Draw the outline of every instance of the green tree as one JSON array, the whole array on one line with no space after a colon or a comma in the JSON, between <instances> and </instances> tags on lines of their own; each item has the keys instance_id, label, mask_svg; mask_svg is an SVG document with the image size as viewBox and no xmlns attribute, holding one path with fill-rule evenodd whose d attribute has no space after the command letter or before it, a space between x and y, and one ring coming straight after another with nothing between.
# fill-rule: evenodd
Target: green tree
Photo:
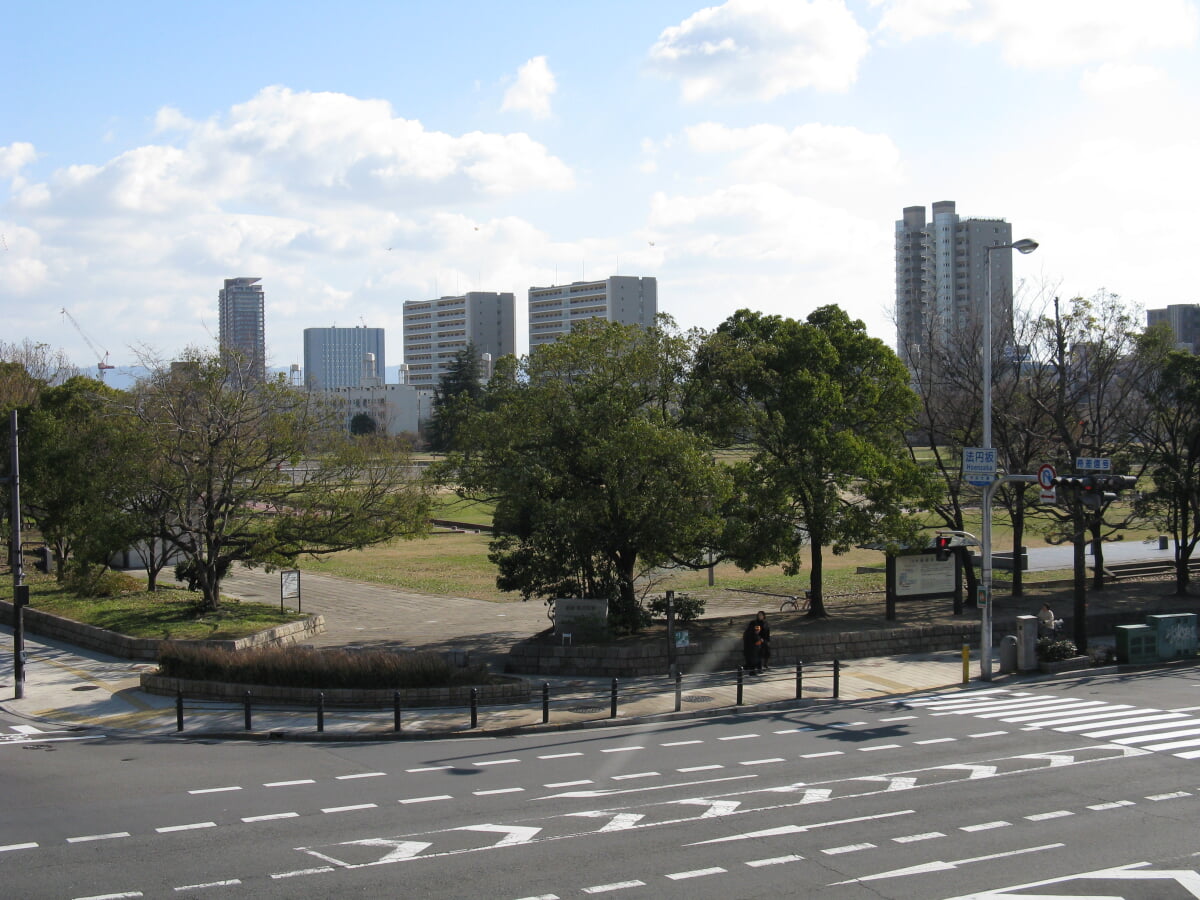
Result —
<instances>
[{"instance_id":1,"label":"green tree","mask_svg":"<svg viewBox=\"0 0 1200 900\"><path fill-rule=\"evenodd\" d=\"M811 617L827 616L823 592L823 547L838 553L864 541L916 542L921 526L916 517L907 516L904 503L913 498L927 499L932 491L929 477L908 457L901 428L915 413L917 398L908 386L908 372L894 353L835 305L816 309L804 322L742 310L720 325L701 349L695 371L693 396L698 413L720 443L744 442L750 457L734 466L738 484L737 503L726 512L742 525L731 533L730 555L743 567L782 562L788 574L797 574L803 546L808 544L811 569Z\"/></svg>"},{"instance_id":2,"label":"green tree","mask_svg":"<svg viewBox=\"0 0 1200 900\"><path fill-rule=\"evenodd\" d=\"M728 494L728 472L712 458L707 441L681 427L678 414L681 384L691 355L691 340L674 332L665 316L656 329L594 321L579 324L570 334L518 361L506 357L465 426L465 451L451 455L441 473L465 497L495 502L491 558L499 567L498 587L532 597L582 596L609 599L612 625L636 631L644 620L637 589L640 577L667 561L698 567L722 528L718 512Z\"/></svg>"},{"instance_id":3,"label":"green tree","mask_svg":"<svg viewBox=\"0 0 1200 900\"><path fill-rule=\"evenodd\" d=\"M1134 433L1146 452L1155 490L1147 495L1141 504L1141 510L1155 526L1173 538L1176 594L1187 595L1190 579L1189 565L1200 539L1200 358L1190 353L1171 350L1164 334L1156 327L1142 339L1141 355L1148 361L1149 374L1140 391L1140 413L1134 424Z\"/></svg>"},{"instance_id":4,"label":"green tree","mask_svg":"<svg viewBox=\"0 0 1200 900\"><path fill-rule=\"evenodd\" d=\"M470 343L453 357L435 389L432 405L432 412L427 431L430 449L441 453L458 448L463 425L482 396L483 390L480 373L481 369L481 356L474 343Z\"/></svg>"},{"instance_id":5,"label":"green tree","mask_svg":"<svg viewBox=\"0 0 1200 900\"><path fill-rule=\"evenodd\" d=\"M408 478L409 459L392 444L348 435L336 411L311 392L295 391L281 381L259 382L228 370L238 361L192 350L182 362L154 368L150 377L134 391L129 410L144 432L159 463L147 469L143 489L147 495L166 499L169 507L167 537L194 576L207 610L220 605L220 579L231 563L286 565L302 554L323 554L426 533L430 498Z\"/></svg>"}]
</instances>

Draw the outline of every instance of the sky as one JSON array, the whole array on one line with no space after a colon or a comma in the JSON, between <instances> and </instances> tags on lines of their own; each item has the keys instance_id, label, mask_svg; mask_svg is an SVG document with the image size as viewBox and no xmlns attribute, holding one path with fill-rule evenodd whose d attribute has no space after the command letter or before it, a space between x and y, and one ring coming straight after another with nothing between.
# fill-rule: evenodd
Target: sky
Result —
<instances>
[{"instance_id":1,"label":"sky","mask_svg":"<svg viewBox=\"0 0 1200 900\"><path fill-rule=\"evenodd\" d=\"M281 369L302 361L304 327L385 327L390 370L400 363L402 303L474 290L515 292L520 350L524 350L527 288L620 274L657 277L660 308L684 327L713 328L740 308L801 319L820 306L836 303L894 347L894 227L904 207L952 199L963 216L1005 219L1041 248L1014 260L1014 276L1031 295L1087 296L1106 289L1145 309L1200 301L1189 259L1200 234L1200 12L1196 0L738 0L710 6L678 0L396 0L82 3L45 0L0 6L0 341L43 341L89 368L105 353L118 370L216 343L218 291L227 277L262 277L269 363Z\"/></svg>"}]
</instances>

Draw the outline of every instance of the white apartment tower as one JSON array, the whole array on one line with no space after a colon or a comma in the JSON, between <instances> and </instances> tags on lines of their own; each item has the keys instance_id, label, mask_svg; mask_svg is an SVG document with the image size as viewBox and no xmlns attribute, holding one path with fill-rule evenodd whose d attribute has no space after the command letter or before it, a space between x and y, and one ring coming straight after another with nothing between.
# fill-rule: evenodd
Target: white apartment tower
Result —
<instances>
[{"instance_id":1,"label":"white apartment tower","mask_svg":"<svg viewBox=\"0 0 1200 900\"><path fill-rule=\"evenodd\" d=\"M358 387L364 375L364 360L369 354L373 359L377 370L371 374L384 378L386 370L384 329L358 326L347 328L306 328L303 333L304 349L303 375L305 386L317 390L327 390L337 388Z\"/></svg>"},{"instance_id":2,"label":"white apartment tower","mask_svg":"<svg viewBox=\"0 0 1200 900\"><path fill-rule=\"evenodd\" d=\"M613 276L599 281L576 282L566 285L528 288L530 353L540 345L551 343L569 332L575 323L586 319L599 318L614 322L652 327L657 313L657 285L655 277Z\"/></svg>"},{"instance_id":3,"label":"white apartment tower","mask_svg":"<svg viewBox=\"0 0 1200 900\"><path fill-rule=\"evenodd\" d=\"M238 277L224 280L224 286L219 292L219 346L223 354L235 354L239 357L237 365L251 380L265 380L265 297L260 277Z\"/></svg>"},{"instance_id":4,"label":"white apartment tower","mask_svg":"<svg viewBox=\"0 0 1200 900\"><path fill-rule=\"evenodd\" d=\"M932 204L932 220L927 222L925 206L904 207L903 218L895 223L897 354L914 370L953 334L981 330L987 280L988 247L1013 243L1011 225L1003 219L962 218L956 213L954 201L942 201ZM990 253L993 333L998 348L1011 337L1013 293L1011 252Z\"/></svg>"},{"instance_id":5,"label":"white apartment tower","mask_svg":"<svg viewBox=\"0 0 1200 900\"><path fill-rule=\"evenodd\" d=\"M489 355L493 359L515 353L515 295L510 292L469 292L460 296L441 297L435 300L407 301L403 304L403 349L409 384L419 387L435 388L454 357L472 342L481 355Z\"/></svg>"}]
</instances>

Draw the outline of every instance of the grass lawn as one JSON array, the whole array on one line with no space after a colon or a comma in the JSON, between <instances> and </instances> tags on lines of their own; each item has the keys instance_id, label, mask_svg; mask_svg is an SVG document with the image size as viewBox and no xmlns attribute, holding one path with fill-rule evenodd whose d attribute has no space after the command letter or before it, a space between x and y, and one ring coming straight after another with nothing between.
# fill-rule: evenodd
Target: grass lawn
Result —
<instances>
[{"instance_id":1,"label":"grass lawn","mask_svg":"<svg viewBox=\"0 0 1200 900\"><path fill-rule=\"evenodd\" d=\"M36 576L26 579L30 589L30 608L134 637L174 640L226 640L239 638L271 627L306 618L292 610L281 613L277 607L262 604L227 601L215 612L200 615L197 604L198 594L176 587L161 588L155 593L140 591L111 598L81 598L69 592L51 576ZM0 583L0 600L12 601L11 579Z\"/></svg>"}]
</instances>

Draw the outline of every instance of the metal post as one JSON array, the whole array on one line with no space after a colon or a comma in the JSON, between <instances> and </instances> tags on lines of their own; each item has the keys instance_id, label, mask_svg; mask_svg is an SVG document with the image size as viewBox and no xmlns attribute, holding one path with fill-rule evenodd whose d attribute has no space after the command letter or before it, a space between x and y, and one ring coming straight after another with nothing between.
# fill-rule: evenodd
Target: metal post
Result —
<instances>
[{"instance_id":1,"label":"metal post","mask_svg":"<svg viewBox=\"0 0 1200 900\"><path fill-rule=\"evenodd\" d=\"M251 691L246 691L243 698L244 708L244 726L246 731L252 730L252 718L251 695Z\"/></svg>"},{"instance_id":2,"label":"metal post","mask_svg":"<svg viewBox=\"0 0 1200 900\"><path fill-rule=\"evenodd\" d=\"M676 669L674 680L674 687L675 699L674 708L675 712L681 711L682 697L682 676L680 671Z\"/></svg>"},{"instance_id":3,"label":"metal post","mask_svg":"<svg viewBox=\"0 0 1200 900\"><path fill-rule=\"evenodd\" d=\"M11 560L14 590L13 605L14 658L13 668L15 699L23 699L25 677L23 608L28 599L28 587L22 593L23 581L23 568L19 466L19 436L18 413L15 409L10 412L11 445L10 450L10 474L5 480L11 487L12 552Z\"/></svg>"},{"instance_id":4,"label":"metal post","mask_svg":"<svg viewBox=\"0 0 1200 900\"><path fill-rule=\"evenodd\" d=\"M399 690L395 690L393 696L393 705L394 721L393 730L397 733L401 732L401 695Z\"/></svg>"},{"instance_id":5,"label":"metal post","mask_svg":"<svg viewBox=\"0 0 1200 900\"><path fill-rule=\"evenodd\" d=\"M835 657L833 661L833 686L832 693L833 699L838 699L840 692L840 661Z\"/></svg>"},{"instance_id":6,"label":"metal post","mask_svg":"<svg viewBox=\"0 0 1200 900\"><path fill-rule=\"evenodd\" d=\"M184 702L181 690L177 690L176 701L176 709L177 731L181 733L184 729Z\"/></svg>"},{"instance_id":7,"label":"metal post","mask_svg":"<svg viewBox=\"0 0 1200 900\"><path fill-rule=\"evenodd\" d=\"M617 716L618 698L618 679L613 676L611 684L610 711L610 718L615 719Z\"/></svg>"},{"instance_id":8,"label":"metal post","mask_svg":"<svg viewBox=\"0 0 1200 900\"><path fill-rule=\"evenodd\" d=\"M795 688L795 699L799 700L802 699L803 661L798 661L796 665Z\"/></svg>"},{"instance_id":9,"label":"metal post","mask_svg":"<svg viewBox=\"0 0 1200 900\"><path fill-rule=\"evenodd\" d=\"M744 671L743 667L739 665L737 669L736 694L736 705L743 705L744 687Z\"/></svg>"},{"instance_id":10,"label":"metal post","mask_svg":"<svg viewBox=\"0 0 1200 900\"><path fill-rule=\"evenodd\" d=\"M969 663L969 645L963 643L962 650L962 684L968 684L970 680Z\"/></svg>"},{"instance_id":11,"label":"metal post","mask_svg":"<svg viewBox=\"0 0 1200 900\"><path fill-rule=\"evenodd\" d=\"M478 688L472 687L470 696L471 729L477 728L478 722Z\"/></svg>"},{"instance_id":12,"label":"metal post","mask_svg":"<svg viewBox=\"0 0 1200 900\"><path fill-rule=\"evenodd\" d=\"M324 715L325 711L324 704L324 693L319 691L317 701L317 731L320 733L324 732Z\"/></svg>"},{"instance_id":13,"label":"metal post","mask_svg":"<svg viewBox=\"0 0 1200 900\"><path fill-rule=\"evenodd\" d=\"M544 682L542 686L542 724L548 724L549 720L550 692L550 686L548 682Z\"/></svg>"}]
</instances>

